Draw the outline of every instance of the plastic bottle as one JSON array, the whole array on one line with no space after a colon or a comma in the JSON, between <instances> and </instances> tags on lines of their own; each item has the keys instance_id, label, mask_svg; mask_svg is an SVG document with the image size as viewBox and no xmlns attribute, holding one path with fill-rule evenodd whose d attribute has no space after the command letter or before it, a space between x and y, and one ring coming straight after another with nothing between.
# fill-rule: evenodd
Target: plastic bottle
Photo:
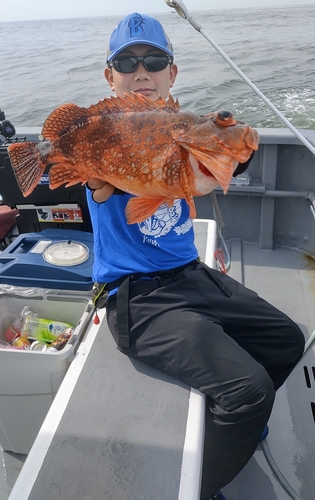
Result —
<instances>
[{"instance_id":1,"label":"plastic bottle","mask_svg":"<svg viewBox=\"0 0 315 500\"><path fill-rule=\"evenodd\" d=\"M13 343L13 341L21 336L21 333L24 319L26 315L31 315L35 316L36 314L35 312L31 310L29 306L25 306L22 310L18 318L17 316L16 318L5 332L4 335L7 340L11 343Z\"/></svg>"},{"instance_id":2,"label":"plastic bottle","mask_svg":"<svg viewBox=\"0 0 315 500\"><path fill-rule=\"evenodd\" d=\"M21 336L26 336L28 339L37 341L50 343L56 339L60 333L61 333L67 328L73 326L68 323L41 318L30 315L26 315L24 319L21 331Z\"/></svg>"},{"instance_id":3,"label":"plastic bottle","mask_svg":"<svg viewBox=\"0 0 315 500\"><path fill-rule=\"evenodd\" d=\"M46 352L57 352L63 349L65 346L69 341L73 333L73 328L71 327L69 328L68 328L55 339L47 349Z\"/></svg>"}]
</instances>

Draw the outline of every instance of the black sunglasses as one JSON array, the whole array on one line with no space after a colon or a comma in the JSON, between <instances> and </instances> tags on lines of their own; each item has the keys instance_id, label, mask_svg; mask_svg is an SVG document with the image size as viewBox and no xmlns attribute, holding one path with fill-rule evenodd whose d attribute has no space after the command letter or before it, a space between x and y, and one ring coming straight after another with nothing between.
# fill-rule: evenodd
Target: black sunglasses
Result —
<instances>
[{"instance_id":1,"label":"black sunglasses","mask_svg":"<svg viewBox=\"0 0 315 500\"><path fill-rule=\"evenodd\" d=\"M113 68L117 71L121 73L133 73L137 68L140 61L144 66L147 72L157 72L165 69L169 64L173 64L173 57L166 55L157 55L135 56L127 56L123 56L117 57L111 61L108 61L108 67Z\"/></svg>"}]
</instances>

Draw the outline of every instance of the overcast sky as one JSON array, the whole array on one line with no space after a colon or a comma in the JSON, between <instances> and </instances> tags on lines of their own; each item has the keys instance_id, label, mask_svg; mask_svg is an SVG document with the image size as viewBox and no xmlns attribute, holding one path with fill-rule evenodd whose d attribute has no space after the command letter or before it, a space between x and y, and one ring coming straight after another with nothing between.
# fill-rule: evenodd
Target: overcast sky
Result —
<instances>
[{"instance_id":1,"label":"overcast sky","mask_svg":"<svg viewBox=\"0 0 315 500\"><path fill-rule=\"evenodd\" d=\"M136 11L143 13L157 13L170 11L170 7L168 7L164 0L0 0L0 22L45 19L66 18L81 17L114 15L125 15L131 12ZM276 6L280 6L304 4L315 4L315 0L270 0L185 0L184 3L189 11L214 9L241 8Z\"/></svg>"}]
</instances>

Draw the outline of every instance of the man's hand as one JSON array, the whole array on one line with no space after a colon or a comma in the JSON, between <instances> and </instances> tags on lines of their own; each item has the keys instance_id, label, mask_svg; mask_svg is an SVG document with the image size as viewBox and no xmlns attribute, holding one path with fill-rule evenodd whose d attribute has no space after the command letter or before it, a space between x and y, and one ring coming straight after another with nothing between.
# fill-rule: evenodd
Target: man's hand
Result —
<instances>
[{"instance_id":1,"label":"man's hand","mask_svg":"<svg viewBox=\"0 0 315 500\"><path fill-rule=\"evenodd\" d=\"M251 155L247 161L243 163L239 163L235 170L233 174L233 177L235 177L240 174L244 172L248 167L254 156L255 152L253 151Z\"/></svg>"},{"instance_id":2,"label":"man's hand","mask_svg":"<svg viewBox=\"0 0 315 500\"><path fill-rule=\"evenodd\" d=\"M91 191L92 189L92 197L95 202L100 203L107 201L107 200L113 193L115 189L116 188L112 185L99 179L95 178L90 178L86 185Z\"/></svg>"}]
</instances>

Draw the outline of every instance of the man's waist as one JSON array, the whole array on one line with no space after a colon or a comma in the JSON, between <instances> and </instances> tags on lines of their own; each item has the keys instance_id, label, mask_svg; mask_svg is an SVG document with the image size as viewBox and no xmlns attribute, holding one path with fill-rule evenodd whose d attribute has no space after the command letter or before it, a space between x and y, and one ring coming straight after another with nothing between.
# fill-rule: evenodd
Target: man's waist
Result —
<instances>
[{"instance_id":1,"label":"man's waist","mask_svg":"<svg viewBox=\"0 0 315 500\"><path fill-rule=\"evenodd\" d=\"M128 277L130 281L135 281L141 279L154 279L158 277L163 277L174 276L182 270L194 263L196 259L193 260L180 266L168 269L164 269L150 272L141 272L126 274L115 280L105 284L105 290L110 291L120 286Z\"/></svg>"}]
</instances>

